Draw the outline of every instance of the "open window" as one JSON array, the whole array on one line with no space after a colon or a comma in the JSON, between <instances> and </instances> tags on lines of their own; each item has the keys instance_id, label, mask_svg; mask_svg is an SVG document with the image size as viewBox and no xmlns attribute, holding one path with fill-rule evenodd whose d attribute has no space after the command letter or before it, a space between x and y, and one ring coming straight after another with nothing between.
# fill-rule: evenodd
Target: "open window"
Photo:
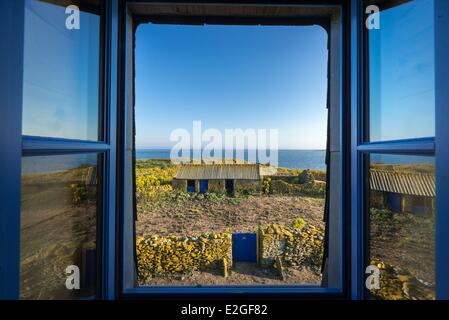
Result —
<instances>
[{"instance_id":1,"label":"open window","mask_svg":"<svg viewBox=\"0 0 449 320\"><path fill-rule=\"evenodd\" d=\"M126 183L123 228L123 284L125 293L186 292L200 294L207 292L256 292L262 288L268 292L327 293L341 293L343 289L343 227L341 177L341 113L341 13L339 7L315 8L303 6L281 7L209 5L163 5L133 4L128 6L126 33L127 44L126 93L127 141L124 174ZM224 54L230 51L228 39L235 39L234 51L239 53L245 42L260 42L264 35L269 37L264 48L279 46L274 50L285 51L285 58L297 69L284 71L303 79L316 76L324 89L320 94L321 103L304 109L304 129L309 125L306 114L319 111L322 121L314 123L319 130L302 130L305 136L322 135L321 151L310 151L305 157L316 158L314 163L290 165L285 163L302 161L296 150L281 150L278 154L283 165L278 168L268 161L252 158L247 144L228 153L223 146L220 157L214 149L205 158L201 144L187 147L177 152L178 159L189 160L173 165L170 160L172 150L149 148L141 137L156 138L167 130L179 129L178 118L190 119L190 127L197 125L195 121L218 114L214 105L196 108L188 99L184 99L185 108L171 111L169 105L184 92L198 104L204 104L214 89L207 84L220 79L220 62L227 64L227 70L238 68L238 59L233 62L219 57L207 41L214 41ZM314 43L303 40L302 46L319 46L321 50L295 60L297 53L285 43L301 42L300 30L311 30L321 40ZM274 86L276 73L263 73L263 68L270 70L270 64L277 66L268 56L253 68L241 73L248 83L256 83L255 77L265 77L265 82ZM239 101L231 99L236 88L228 82L227 105L237 104L231 120L256 118L257 106L252 117L245 116ZM315 72L306 68L308 59L319 51L321 61ZM307 245L294 246L300 239L311 238L310 252L301 252ZM262 101L269 91L259 90L260 102L259 115L266 113ZM191 70L207 59L218 61L207 68ZM287 110L272 108L273 118L286 116ZM265 200L266 210L239 207L239 202L259 208ZM170 69L159 58L165 55L171 56ZM207 210L201 215L202 206L215 206ZM239 274L243 277L233 282L232 276ZM192 85L195 81L202 83L203 88ZM158 94L163 98L157 102L153 98ZM252 125L242 124L243 131ZM202 41L203 46L195 45L195 41ZM209 246L218 252L207 252ZM289 112L300 114L294 107ZM220 217L216 222L210 214ZM249 73L262 70L260 75ZM308 212L317 212L313 218ZM202 50L212 50L209 55ZM135 183L136 197L132 187Z\"/></svg>"},{"instance_id":2,"label":"open window","mask_svg":"<svg viewBox=\"0 0 449 320\"><path fill-rule=\"evenodd\" d=\"M101 1L79 1L80 15L80 29L75 32L62 23L66 16L67 1L48 1L26 0L25 7L23 97L23 111L22 130L24 146L22 151L21 172L20 245L20 299L76 299L97 298L101 297L101 239L104 195L103 191L104 183L105 154L101 144L105 137L102 98L103 91L102 78L103 30L104 16ZM74 274L73 285L81 290L67 290L65 279L68 273ZM79 144L77 151L71 150L74 143Z\"/></svg>"},{"instance_id":3,"label":"open window","mask_svg":"<svg viewBox=\"0 0 449 320\"><path fill-rule=\"evenodd\" d=\"M438 243L441 239L442 225L446 212L443 198L446 188L443 177L446 170L440 161L444 158L446 145L439 136L443 129L439 120L444 114L441 99L443 92L441 75L447 73L447 66L441 57L444 48L439 45L447 18L442 12L446 9L442 1L426 0L406 1L365 1L363 5L378 8L379 28L364 28L362 47L363 98L357 125L360 142L355 149L355 164L353 171L359 197L356 197L354 209L362 216L355 215L357 221L361 222L364 245L360 256L363 267L359 272L369 278L360 283L360 296L370 299L404 300L435 299L442 293L441 288L445 287L445 278L441 273L447 260Z\"/></svg>"},{"instance_id":4,"label":"open window","mask_svg":"<svg viewBox=\"0 0 449 320\"><path fill-rule=\"evenodd\" d=\"M449 117L447 81L449 73L449 2L445 0L325 1L289 1L289 5L245 4L167 4L141 1L51 0L0 0L0 37L8 47L0 52L1 106L0 133L0 298L110 299L170 294L265 294L282 293L309 298L327 296L357 299L449 299L449 232L449 166ZM223 26L229 31L232 26L291 27L319 25L326 30L328 50L328 124L325 217L323 244L322 276L320 284L278 283L274 285L231 283L195 285L180 282L182 286L154 284L139 286L135 224L137 179L149 169L140 168L134 134L137 106L134 100L136 30L148 22L158 26L177 25L201 28ZM229 203L240 200L242 188L249 198L254 181L242 184L241 176L272 175L271 168L254 164L217 177L220 170L204 171L201 162L186 164L186 172L174 172L169 187L179 187L192 197L216 199L211 194L220 189ZM232 251L237 260L253 263L258 260L257 251L247 249L260 244L260 237L249 229L231 234ZM81 28L67 28L65 8L74 3L79 9ZM68 292L65 280L78 277L81 290ZM380 16L380 30L366 21ZM286 181L288 187L309 174ZM208 168L220 168L220 163L210 163ZM381 288L376 288L377 275Z\"/></svg>"}]
</instances>

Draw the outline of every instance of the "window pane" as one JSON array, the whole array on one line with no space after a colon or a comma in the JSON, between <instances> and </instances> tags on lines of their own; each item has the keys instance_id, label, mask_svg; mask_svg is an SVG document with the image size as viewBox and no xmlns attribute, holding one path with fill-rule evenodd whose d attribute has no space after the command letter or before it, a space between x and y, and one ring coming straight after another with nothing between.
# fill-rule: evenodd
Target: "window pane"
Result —
<instances>
[{"instance_id":1,"label":"window pane","mask_svg":"<svg viewBox=\"0 0 449 320\"><path fill-rule=\"evenodd\" d=\"M98 156L94 154L76 155L25 157L22 162L21 219L21 282L20 295L22 299L74 299L94 296L96 292L96 266L97 262L96 245L97 206L98 182ZM79 290L69 290L66 286L66 280L74 284L79 283ZM65 269L70 266L75 266L79 268L79 277L72 271L68 274ZM69 276L75 277L71 282Z\"/></svg>"},{"instance_id":2,"label":"window pane","mask_svg":"<svg viewBox=\"0 0 449 320\"><path fill-rule=\"evenodd\" d=\"M384 6L380 13L380 30L373 29L368 31L369 45L369 141L375 141L429 137L435 136L435 88L434 75L435 71L434 48L434 7L433 0L415 0L391 7L389 1L383 2Z\"/></svg>"},{"instance_id":3,"label":"window pane","mask_svg":"<svg viewBox=\"0 0 449 320\"><path fill-rule=\"evenodd\" d=\"M70 14L66 12L67 1L47 1L27 0L25 12L24 88L23 107L23 134L28 135L89 140L99 140L99 120L100 30L99 1L80 1L79 29L68 29L66 25L67 19L69 23L76 21L76 12L72 21ZM86 2L85 8L81 5Z\"/></svg>"},{"instance_id":4,"label":"window pane","mask_svg":"<svg viewBox=\"0 0 449 320\"><path fill-rule=\"evenodd\" d=\"M382 299L435 299L435 166L433 157L426 157L395 155L370 155L369 180L370 185L368 218L369 222L369 264L378 267L380 272L380 288L371 290L372 297Z\"/></svg>"}]
</instances>

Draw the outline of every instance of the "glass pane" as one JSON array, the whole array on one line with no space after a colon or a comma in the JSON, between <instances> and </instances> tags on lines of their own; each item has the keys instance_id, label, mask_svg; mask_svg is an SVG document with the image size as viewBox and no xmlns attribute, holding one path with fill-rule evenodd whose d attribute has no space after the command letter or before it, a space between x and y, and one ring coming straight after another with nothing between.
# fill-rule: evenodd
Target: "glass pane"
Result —
<instances>
[{"instance_id":1,"label":"glass pane","mask_svg":"<svg viewBox=\"0 0 449 320\"><path fill-rule=\"evenodd\" d=\"M368 205L369 235L369 264L380 272L380 287L371 289L372 297L379 299L435 299L435 166L433 157L426 157L395 155L370 155L369 180L370 188Z\"/></svg>"},{"instance_id":2,"label":"glass pane","mask_svg":"<svg viewBox=\"0 0 449 320\"><path fill-rule=\"evenodd\" d=\"M99 140L99 132L100 28L99 1L77 1L77 3L89 3L84 7L80 4L79 23L79 29L76 28L76 13L66 13L67 1L47 1L27 0L25 10L24 86L23 107L23 134L28 135L88 140ZM66 23L71 27L75 28L69 30Z\"/></svg>"},{"instance_id":3,"label":"glass pane","mask_svg":"<svg viewBox=\"0 0 449 320\"><path fill-rule=\"evenodd\" d=\"M96 266L97 262L96 245L96 231L98 206L97 202L98 186L98 155L94 154L75 155L26 157L22 161L21 220L21 267L20 274L21 278L20 295L22 299L74 299L94 296L96 292Z\"/></svg>"},{"instance_id":4,"label":"glass pane","mask_svg":"<svg viewBox=\"0 0 449 320\"><path fill-rule=\"evenodd\" d=\"M434 75L435 71L434 14L434 5L433 0L416 0L393 6L389 6L390 1L382 2L385 6L381 7L380 18L380 29L368 30L369 42L369 141L376 141L428 137L435 136L435 86Z\"/></svg>"}]
</instances>

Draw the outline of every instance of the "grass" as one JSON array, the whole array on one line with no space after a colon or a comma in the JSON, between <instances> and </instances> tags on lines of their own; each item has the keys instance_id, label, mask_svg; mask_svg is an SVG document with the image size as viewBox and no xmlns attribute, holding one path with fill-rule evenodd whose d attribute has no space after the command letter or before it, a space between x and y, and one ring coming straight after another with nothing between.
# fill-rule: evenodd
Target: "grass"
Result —
<instances>
[{"instance_id":1,"label":"grass","mask_svg":"<svg viewBox=\"0 0 449 320\"><path fill-rule=\"evenodd\" d=\"M139 159L137 160L136 161L136 169L158 168L165 169L169 168L173 168L175 165L168 159Z\"/></svg>"},{"instance_id":2,"label":"grass","mask_svg":"<svg viewBox=\"0 0 449 320\"><path fill-rule=\"evenodd\" d=\"M222 193L208 192L203 194L195 193L190 193L183 191L170 189L164 192L159 189L157 192L137 197L138 201L138 206L143 209L148 210L154 209L169 204L173 206L179 207L181 212L185 204L192 203L198 203L206 205L209 204L223 204L238 205L246 196L239 194L233 197L226 196L226 193Z\"/></svg>"},{"instance_id":3,"label":"grass","mask_svg":"<svg viewBox=\"0 0 449 320\"><path fill-rule=\"evenodd\" d=\"M141 159L136 161L136 198L138 203L138 207L145 210L150 210L164 205L170 203L180 207L190 202L201 202L205 204L225 204L238 205L244 199L252 195L237 192L232 198L225 193L208 192L204 194L190 193L172 189L171 182L176 171L176 166L168 159ZM297 177L303 170L295 169L279 168L281 176L274 180L266 179L260 193L283 195L292 195L325 199L325 185L312 183L308 184L299 184ZM325 171L313 170L311 171L317 180L325 180Z\"/></svg>"}]
</instances>

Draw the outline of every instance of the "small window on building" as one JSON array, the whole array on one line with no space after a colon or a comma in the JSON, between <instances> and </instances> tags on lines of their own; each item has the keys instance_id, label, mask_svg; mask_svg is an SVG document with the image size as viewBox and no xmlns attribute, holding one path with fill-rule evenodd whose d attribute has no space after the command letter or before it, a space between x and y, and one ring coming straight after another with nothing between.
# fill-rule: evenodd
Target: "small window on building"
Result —
<instances>
[{"instance_id":1,"label":"small window on building","mask_svg":"<svg viewBox=\"0 0 449 320\"><path fill-rule=\"evenodd\" d=\"M191 193L195 192L195 180L187 180L187 192L191 192Z\"/></svg>"},{"instance_id":2,"label":"small window on building","mask_svg":"<svg viewBox=\"0 0 449 320\"><path fill-rule=\"evenodd\" d=\"M229 180L225 180L225 183L226 193L231 196L234 195L234 180L233 180L227 179Z\"/></svg>"}]
</instances>

